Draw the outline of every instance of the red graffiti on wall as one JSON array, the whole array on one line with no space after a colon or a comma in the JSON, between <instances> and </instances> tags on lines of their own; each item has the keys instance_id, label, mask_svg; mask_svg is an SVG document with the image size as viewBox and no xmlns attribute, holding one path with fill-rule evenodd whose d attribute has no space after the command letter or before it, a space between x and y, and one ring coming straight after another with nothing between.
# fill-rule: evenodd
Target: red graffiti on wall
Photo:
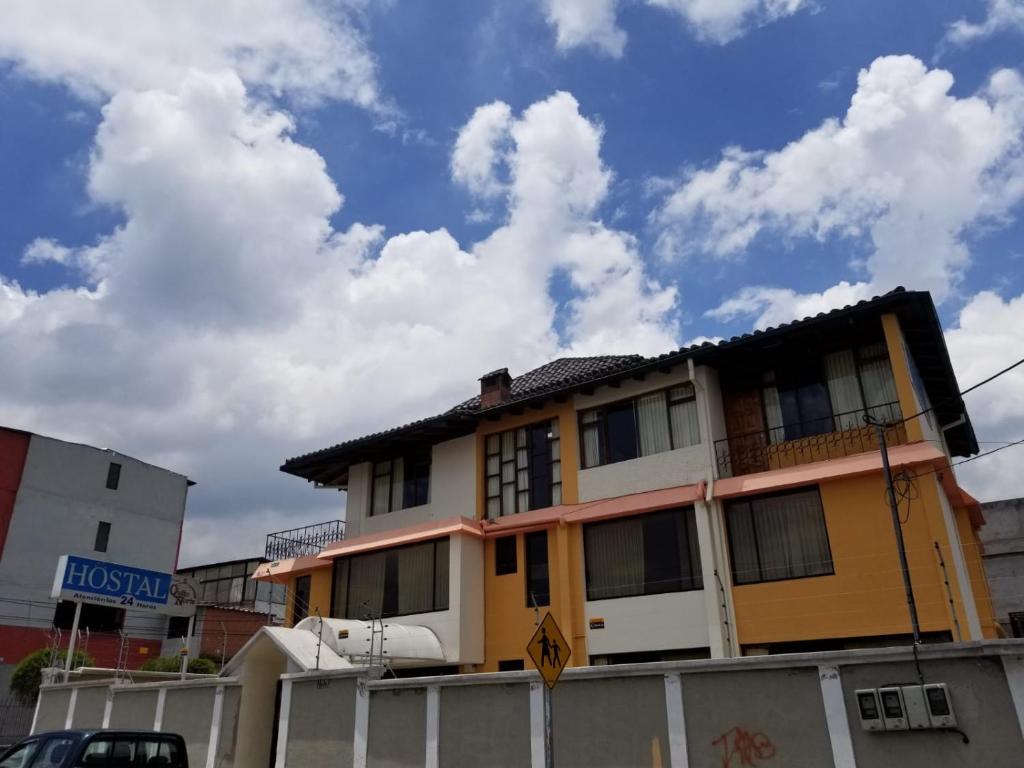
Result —
<instances>
[{"instance_id":1,"label":"red graffiti on wall","mask_svg":"<svg viewBox=\"0 0 1024 768\"><path fill-rule=\"evenodd\" d=\"M747 731L740 726L736 726L713 740L712 746L722 746L722 768L738 768L742 767L755 768L759 765L758 761L768 760L775 756L776 750L775 746L765 733Z\"/></svg>"}]
</instances>

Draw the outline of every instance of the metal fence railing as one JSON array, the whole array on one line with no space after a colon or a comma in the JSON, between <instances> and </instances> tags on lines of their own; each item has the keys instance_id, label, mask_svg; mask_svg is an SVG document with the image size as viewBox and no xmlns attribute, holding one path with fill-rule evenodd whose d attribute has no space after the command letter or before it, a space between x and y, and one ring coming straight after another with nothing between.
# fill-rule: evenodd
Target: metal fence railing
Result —
<instances>
[{"instance_id":1,"label":"metal fence railing","mask_svg":"<svg viewBox=\"0 0 1024 768\"><path fill-rule=\"evenodd\" d=\"M886 442L891 445L906 443L906 430L902 422L898 403L888 403L867 409L837 414L833 416L730 436L714 443L718 467L723 476L734 476L847 456L879 449L876 428L863 421L865 414L893 426L886 427Z\"/></svg>"},{"instance_id":2,"label":"metal fence railing","mask_svg":"<svg viewBox=\"0 0 1024 768\"><path fill-rule=\"evenodd\" d=\"M334 520L267 534L265 555L268 560L275 561L318 554L326 545L344 538L344 521Z\"/></svg>"}]
</instances>

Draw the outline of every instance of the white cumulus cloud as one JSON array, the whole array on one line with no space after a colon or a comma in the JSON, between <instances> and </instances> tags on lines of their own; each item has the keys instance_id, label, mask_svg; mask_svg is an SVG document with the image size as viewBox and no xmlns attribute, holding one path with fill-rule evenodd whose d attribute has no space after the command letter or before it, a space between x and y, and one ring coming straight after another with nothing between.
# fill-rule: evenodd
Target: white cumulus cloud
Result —
<instances>
[{"instance_id":1,"label":"white cumulus cloud","mask_svg":"<svg viewBox=\"0 0 1024 768\"><path fill-rule=\"evenodd\" d=\"M743 35L749 30L794 14L811 6L810 0L642 0L646 5L670 12L677 17L698 40L723 45ZM555 30L557 47L562 51L587 45L617 58L622 55L627 39L626 33L618 25L616 16L621 0L543 0L546 19Z\"/></svg>"},{"instance_id":2,"label":"white cumulus cloud","mask_svg":"<svg viewBox=\"0 0 1024 768\"><path fill-rule=\"evenodd\" d=\"M63 83L84 97L101 100L122 90L175 89L191 69L235 72L249 87L259 87L277 95L287 93L301 99L341 98L364 107L385 111L376 77L376 64L357 23L362 0L344 0L331 4L307 0L177 0L168 3L161 0L45 0L5 0L0 28L0 59L10 60L24 76Z\"/></svg>"},{"instance_id":3,"label":"white cumulus cloud","mask_svg":"<svg viewBox=\"0 0 1024 768\"><path fill-rule=\"evenodd\" d=\"M995 34L1007 31L1024 32L1024 0L988 0L986 16L981 22L972 22L963 18L950 25L945 38L947 42L960 46L964 46Z\"/></svg>"},{"instance_id":4,"label":"white cumulus cloud","mask_svg":"<svg viewBox=\"0 0 1024 768\"><path fill-rule=\"evenodd\" d=\"M996 71L982 90L966 98L952 95L953 76L943 69L930 69L911 56L880 57L859 74L857 87L845 116L828 120L778 151L727 149L716 166L690 172L667 198L654 219L662 229L660 249L669 254L706 253L718 258L742 258L759 236L804 237L826 242L839 238L864 240L870 251L858 270L864 277L859 283L842 283L821 294L798 296L789 291L752 286L721 306L716 314L760 313L763 321L791 314L793 304L819 310L890 289L898 283L931 291L939 302L950 296L971 260L967 237L973 227L1005 218L1024 195L1024 79L1014 70Z\"/></svg>"}]
</instances>

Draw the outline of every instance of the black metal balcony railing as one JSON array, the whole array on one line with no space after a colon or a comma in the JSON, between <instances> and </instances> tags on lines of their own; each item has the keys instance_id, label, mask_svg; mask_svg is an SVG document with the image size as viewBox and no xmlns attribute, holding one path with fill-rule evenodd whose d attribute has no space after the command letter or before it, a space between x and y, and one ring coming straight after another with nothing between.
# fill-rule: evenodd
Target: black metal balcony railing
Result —
<instances>
[{"instance_id":1,"label":"black metal balcony railing","mask_svg":"<svg viewBox=\"0 0 1024 768\"><path fill-rule=\"evenodd\" d=\"M877 427L864 422L864 416L868 415L884 423L893 425L886 428L886 440L889 445L905 443L907 438L898 403L894 402L869 408L743 434L733 435L715 442L716 457L719 470L723 476L734 476L843 457L878 449Z\"/></svg>"},{"instance_id":2,"label":"black metal balcony railing","mask_svg":"<svg viewBox=\"0 0 1024 768\"><path fill-rule=\"evenodd\" d=\"M268 560L274 561L318 554L326 545L344 538L344 521L335 520L267 534L265 555Z\"/></svg>"}]
</instances>

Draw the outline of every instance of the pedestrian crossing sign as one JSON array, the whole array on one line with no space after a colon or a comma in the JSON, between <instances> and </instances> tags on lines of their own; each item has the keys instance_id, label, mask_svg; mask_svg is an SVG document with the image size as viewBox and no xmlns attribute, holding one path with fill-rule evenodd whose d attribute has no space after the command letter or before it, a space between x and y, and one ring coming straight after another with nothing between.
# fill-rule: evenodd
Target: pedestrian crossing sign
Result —
<instances>
[{"instance_id":1,"label":"pedestrian crossing sign","mask_svg":"<svg viewBox=\"0 0 1024 768\"><path fill-rule=\"evenodd\" d=\"M567 664L571 651L568 643L550 613L547 613L529 642L527 648L527 652L548 688L554 688L562 672Z\"/></svg>"}]
</instances>

